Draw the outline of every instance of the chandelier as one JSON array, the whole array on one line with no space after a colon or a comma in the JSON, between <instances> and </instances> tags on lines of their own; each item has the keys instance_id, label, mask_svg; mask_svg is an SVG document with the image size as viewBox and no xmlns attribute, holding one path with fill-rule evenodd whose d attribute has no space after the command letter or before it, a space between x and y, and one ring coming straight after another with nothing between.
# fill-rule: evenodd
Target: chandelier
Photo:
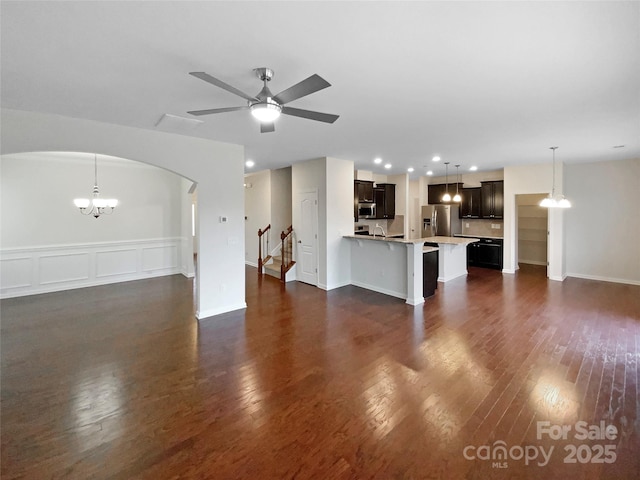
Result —
<instances>
[{"instance_id":1,"label":"chandelier","mask_svg":"<svg viewBox=\"0 0 640 480\"><path fill-rule=\"evenodd\" d=\"M98 179L97 172L97 154L94 154L94 185L92 193L93 198L91 199L82 198L74 199L75 206L79 208L81 214L86 215L91 215L97 218L104 214L112 214L119 200L115 199L104 199L99 197Z\"/></svg>"}]
</instances>

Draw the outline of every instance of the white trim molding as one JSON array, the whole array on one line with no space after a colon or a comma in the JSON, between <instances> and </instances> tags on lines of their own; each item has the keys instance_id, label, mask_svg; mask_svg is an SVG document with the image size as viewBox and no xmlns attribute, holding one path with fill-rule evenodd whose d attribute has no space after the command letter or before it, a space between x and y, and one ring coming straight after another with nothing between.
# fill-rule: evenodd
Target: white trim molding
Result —
<instances>
[{"instance_id":1,"label":"white trim molding","mask_svg":"<svg viewBox=\"0 0 640 480\"><path fill-rule=\"evenodd\" d=\"M606 282L619 283L633 285L640 285L640 280L607 277L603 276L595 275L589 275L574 273L567 273L567 277L577 278L591 280L602 281Z\"/></svg>"},{"instance_id":2,"label":"white trim molding","mask_svg":"<svg viewBox=\"0 0 640 480\"><path fill-rule=\"evenodd\" d=\"M182 273L184 274L180 257L182 249L182 239L178 237L135 240L80 244L66 244L6 249L0 250L0 298L8 298L66 290Z\"/></svg>"}]
</instances>

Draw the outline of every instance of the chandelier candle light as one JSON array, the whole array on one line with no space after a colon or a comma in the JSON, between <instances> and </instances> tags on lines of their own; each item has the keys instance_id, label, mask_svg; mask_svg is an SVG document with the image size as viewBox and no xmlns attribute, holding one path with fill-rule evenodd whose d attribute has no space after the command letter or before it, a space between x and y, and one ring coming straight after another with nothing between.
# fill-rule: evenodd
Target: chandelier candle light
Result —
<instances>
[{"instance_id":1,"label":"chandelier candle light","mask_svg":"<svg viewBox=\"0 0 640 480\"><path fill-rule=\"evenodd\" d=\"M83 198L74 199L75 206L79 208L81 214L86 215L91 215L97 218L101 215L106 214L112 214L118 203L118 199L104 199L99 197L99 192L97 174L97 155L94 153L94 179L93 196L92 200Z\"/></svg>"},{"instance_id":2,"label":"chandelier candle light","mask_svg":"<svg viewBox=\"0 0 640 480\"><path fill-rule=\"evenodd\" d=\"M539 206L547 208L570 208L571 204L569 200L563 195L556 196L555 191L555 152L558 147L557 146L553 147L549 147L553 152L553 162L552 185L552 190L550 194L539 203Z\"/></svg>"}]
</instances>

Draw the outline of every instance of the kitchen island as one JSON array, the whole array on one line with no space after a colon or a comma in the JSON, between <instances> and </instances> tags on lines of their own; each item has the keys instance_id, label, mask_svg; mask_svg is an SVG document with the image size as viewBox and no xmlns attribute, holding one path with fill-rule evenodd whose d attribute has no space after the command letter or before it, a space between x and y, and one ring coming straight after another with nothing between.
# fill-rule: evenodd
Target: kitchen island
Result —
<instances>
[{"instance_id":1,"label":"kitchen island","mask_svg":"<svg viewBox=\"0 0 640 480\"><path fill-rule=\"evenodd\" d=\"M415 239L404 239L365 235L348 235L344 237L351 241L351 284L404 299L408 304L417 305L424 302L423 289L423 253L438 251L438 281L445 282L466 274L466 245L479 240L474 238L430 237ZM437 246L424 246L425 242L439 245Z\"/></svg>"},{"instance_id":2,"label":"kitchen island","mask_svg":"<svg viewBox=\"0 0 640 480\"><path fill-rule=\"evenodd\" d=\"M427 237L420 240L426 243L433 243L437 244L440 250L439 257L439 272L438 281L442 282L446 282L467 274L467 245L471 243L479 242L479 238L469 237L455 237L435 236L433 237Z\"/></svg>"}]
</instances>

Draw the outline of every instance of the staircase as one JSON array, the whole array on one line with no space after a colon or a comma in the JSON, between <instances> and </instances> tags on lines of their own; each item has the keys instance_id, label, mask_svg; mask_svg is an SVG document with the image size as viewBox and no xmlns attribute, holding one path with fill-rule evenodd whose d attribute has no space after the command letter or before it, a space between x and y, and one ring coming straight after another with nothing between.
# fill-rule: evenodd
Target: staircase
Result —
<instances>
[{"instance_id":1,"label":"staircase","mask_svg":"<svg viewBox=\"0 0 640 480\"><path fill-rule=\"evenodd\" d=\"M271 228L270 224L264 229L258 229L258 236L259 249L258 256L258 273L260 276L264 273L279 279L284 283L291 281L296 280L295 265L295 261L293 261L293 230L291 225L286 230L281 232L281 242L278 247L271 253L269 249L269 235ZM264 258L262 257L263 251L268 254ZM274 253L279 250L279 254Z\"/></svg>"},{"instance_id":2,"label":"staircase","mask_svg":"<svg viewBox=\"0 0 640 480\"><path fill-rule=\"evenodd\" d=\"M264 273L271 276L282 280L281 275L283 267L282 266L282 255L276 255L270 258L271 262L264 265ZM285 282L296 280L295 267L294 265L293 268L288 269L285 273Z\"/></svg>"}]
</instances>

